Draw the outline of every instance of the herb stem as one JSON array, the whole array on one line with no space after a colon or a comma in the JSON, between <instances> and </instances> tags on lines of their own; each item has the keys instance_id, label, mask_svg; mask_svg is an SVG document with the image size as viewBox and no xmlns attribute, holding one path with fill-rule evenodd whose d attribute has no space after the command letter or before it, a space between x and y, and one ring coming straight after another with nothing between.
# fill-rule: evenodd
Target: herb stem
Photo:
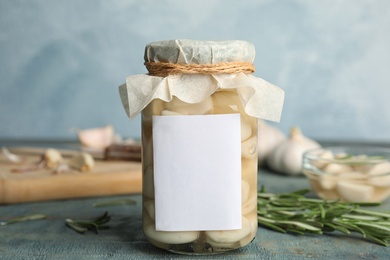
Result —
<instances>
[{"instance_id":1,"label":"herb stem","mask_svg":"<svg viewBox=\"0 0 390 260\"><path fill-rule=\"evenodd\" d=\"M258 193L258 205L257 212L259 225L266 227L282 233L311 234L321 234L329 232L338 231L349 235L353 232L360 233L365 238L382 245L387 246L390 239L390 213L359 209L359 206L369 206L380 205L377 203L346 203L335 200L327 200L307 198L304 196L310 190L301 190L290 193L276 194L267 192L264 187Z\"/></svg>"}]
</instances>

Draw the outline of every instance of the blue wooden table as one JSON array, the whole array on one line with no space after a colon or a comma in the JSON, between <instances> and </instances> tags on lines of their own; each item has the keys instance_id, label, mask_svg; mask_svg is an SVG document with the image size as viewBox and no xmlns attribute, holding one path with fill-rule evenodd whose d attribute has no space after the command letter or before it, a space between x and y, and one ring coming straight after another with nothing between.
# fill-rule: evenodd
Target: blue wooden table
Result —
<instances>
[{"instance_id":1,"label":"blue wooden table","mask_svg":"<svg viewBox=\"0 0 390 260\"><path fill-rule=\"evenodd\" d=\"M37 213L46 214L47 219L19 223L0 227L0 259L134 259L192 259L196 257L176 255L159 249L151 245L144 236L142 231L141 208L142 204L140 195L104 197L17 204L13 205L0 205L0 221L6 220L20 216ZM198 256L197 259L325 259L390 259L390 248L384 247L362 239L359 234L353 237L336 232L323 235L307 235L303 236L279 233L259 226L256 239L250 244L242 249L219 255L207 256ZM305 177L288 177L272 173L264 169L259 169L259 187L264 184L270 192L287 192L310 187ZM97 234L90 232L83 234L76 233L65 225L65 218L83 219L96 217L107 211L113 217L109 224L109 229L102 230ZM117 198L131 198L138 202L134 205L128 205L94 208L93 203L103 201L110 201ZM390 200L379 206L370 209L381 211L390 211Z\"/></svg>"}]
</instances>

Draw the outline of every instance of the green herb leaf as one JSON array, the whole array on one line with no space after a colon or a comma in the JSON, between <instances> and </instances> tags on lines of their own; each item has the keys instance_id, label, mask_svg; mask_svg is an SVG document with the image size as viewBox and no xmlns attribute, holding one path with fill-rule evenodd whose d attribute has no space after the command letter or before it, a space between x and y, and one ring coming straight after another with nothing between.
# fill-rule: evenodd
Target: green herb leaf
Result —
<instances>
[{"instance_id":1,"label":"green herb leaf","mask_svg":"<svg viewBox=\"0 0 390 260\"><path fill-rule=\"evenodd\" d=\"M89 220L77 220L69 219L69 218L65 220L65 224L69 227L75 231L79 233L85 233L89 230L93 230L97 235L99 231L99 230L105 228L104 224L105 224L110 221L111 218L106 211L103 215L98 217L93 220L87 221Z\"/></svg>"},{"instance_id":2,"label":"green herb leaf","mask_svg":"<svg viewBox=\"0 0 390 260\"><path fill-rule=\"evenodd\" d=\"M295 192L278 194L270 193L263 187L258 193L258 205L257 212L259 225L284 233L306 234L320 234L327 232L339 231L348 235L352 233L358 233L362 234L363 238L368 239L381 245L387 246L390 239L390 213L372 211L360 209L359 206L370 206L379 205L379 203L343 203L336 200L328 200L305 198L305 194L310 190L300 190Z\"/></svg>"},{"instance_id":3,"label":"green herb leaf","mask_svg":"<svg viewBox=\"0 0 390 260\"><path fill-rule=\"evenodd\" d=\"M28 215L20 217L14 218L4 222L0 222L0 226L2 226L16 223L20 222L36 220L46 219L47 217L46 215L42 214L30 214L32 215Z\"/></svg>"}]
</instances>

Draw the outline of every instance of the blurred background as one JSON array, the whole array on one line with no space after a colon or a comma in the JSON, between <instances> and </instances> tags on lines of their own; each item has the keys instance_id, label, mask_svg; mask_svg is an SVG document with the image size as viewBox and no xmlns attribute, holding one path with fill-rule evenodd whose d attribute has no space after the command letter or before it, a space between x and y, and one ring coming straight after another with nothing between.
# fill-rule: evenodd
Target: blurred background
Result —
<instances>
[{"instance_id":1,"label":"blurred background","mask_svg":"<svg viewBox=\"0 0 390 260\"><path fill-rule=\"evenodd\" d=\"M283 115L280 123L274 124L287 133L291 126L299 126L306 135L319 140L346 140L380 142L390 142L390 0L348 0L321 1L305 0L198 0L194 1L170 0L120 0L114 1L92 0L72 0L62 1L40 0L0 0L0 139L77 139L71 128L83 129L111 125L124 137L140 138L140 116L130 122L119 100L118 86L125 82L127 76L147 73L143 63L144 46L153 41L173 39L222 40L240 39L252 42L256 47L255 76L260 77L284 89L286 94Z\"/></svg>"}]
</instances>

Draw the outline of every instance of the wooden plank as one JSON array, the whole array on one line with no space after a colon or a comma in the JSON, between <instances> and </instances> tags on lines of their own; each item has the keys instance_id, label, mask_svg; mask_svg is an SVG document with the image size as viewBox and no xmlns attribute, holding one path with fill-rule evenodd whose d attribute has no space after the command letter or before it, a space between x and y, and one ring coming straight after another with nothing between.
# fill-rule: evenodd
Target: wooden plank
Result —
<instances>
[{"instance_id":1,"label":"wooden plank","mask_svg":"<svg viewBox=\"0 0 390 260\"><path fill-rule=\"evenodd\" d=\"M86 197L93 196L115 195L140 193L142 188L142 176L141 163L128 161L106 161L96 160L94 168L89 172L81 172L74 170L68 172L54 173L52 169L47 168L21 173L12 173L12 169L24 167L39 160L39 156L24 155L27 159L27 163L21 164L14 164L0 157L0 204L18 203L25 202Z\"/></svg>"}]
</instances>

